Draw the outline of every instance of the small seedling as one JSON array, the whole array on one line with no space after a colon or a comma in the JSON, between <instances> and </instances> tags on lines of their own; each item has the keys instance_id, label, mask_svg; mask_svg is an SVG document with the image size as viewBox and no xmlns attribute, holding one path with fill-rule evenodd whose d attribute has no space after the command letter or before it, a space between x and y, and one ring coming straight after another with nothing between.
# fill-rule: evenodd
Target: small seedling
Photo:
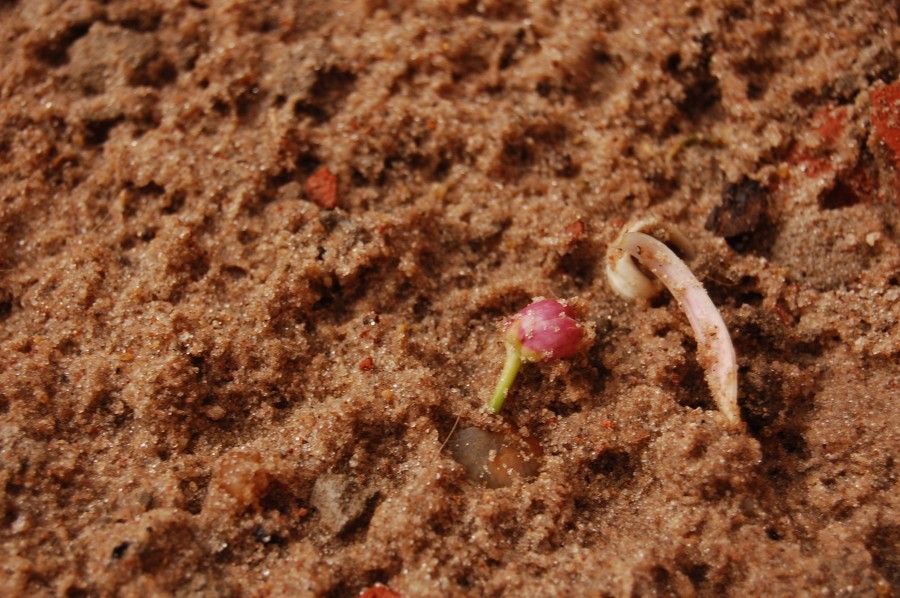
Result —
<instances>
[{"instance_id":1,"label":"small seedling","mask_svg":"<svg viewBox=\"0 0 900 598\"><path fill-rule=\"evenodd\" d=\"M705 376L716 404L730 426L737 427L741 421L737 401L737 373L736 356L730 336L721 315L696 277L678 255L663 242L641 231L653 227L661 230L675 247L684 253L691 254L692 250L686 237L673 226L667 226L652 219L645 219L625 227L618 237L607 249L607 275L611 286L618 293L627 299L650 298L658 292L657 286L634 264L634 259L646 270L655 275L673 295L686 314L696 337L698 349L698 360L705 369Z\"/></svg>"},{"instance_id":2,"label":"small seedling","mask_svg":"<svg viewBox=\"0 0 900 598\"><path fill-rule=\"evenodd\" d=\"M583 335L583 328L574 318L574 311L563 301L539 299L516 313L507 323L504 336L506 344L506 361L495 390L487 406L488 410L495 414L499 413L522 364L526 362L538 362L570 357L577 352Z\"/></svg>"}]
</instances>

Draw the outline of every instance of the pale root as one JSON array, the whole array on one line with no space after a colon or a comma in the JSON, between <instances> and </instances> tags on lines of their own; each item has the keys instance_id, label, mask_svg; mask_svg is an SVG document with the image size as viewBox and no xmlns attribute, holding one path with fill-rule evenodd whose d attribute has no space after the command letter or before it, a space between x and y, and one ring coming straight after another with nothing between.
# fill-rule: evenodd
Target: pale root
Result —
<instances>
[{"instance_id":1,"label":"pale root","mask_svg":"<svg viewBox=\"0 0 900 598\"><path fill-rule=\"evenodd\" d=\"M737 427L742 423L737 402L737 375L736 354L728 331L720 314L702 285L681 258L664 243L641 230L658 224L654 219L645 219L627 227L609 247L607 253L607 273L610 284L617 293L628 299L649 298L657 293L656 285L635 265L634 260L651 273L670 291L686 314L696 337L698 350L698 360L705 370L705 376L718 409L730 426ZM691 252L689 240L673 227L665 227L671 242L686 253Z\"/></svg>"}]
</instances>

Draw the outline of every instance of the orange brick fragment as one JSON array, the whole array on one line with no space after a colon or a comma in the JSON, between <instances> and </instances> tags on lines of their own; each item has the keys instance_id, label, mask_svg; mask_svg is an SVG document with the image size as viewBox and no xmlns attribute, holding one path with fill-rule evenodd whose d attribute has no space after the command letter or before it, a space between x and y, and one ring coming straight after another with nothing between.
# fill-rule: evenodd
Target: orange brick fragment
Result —
<instances>
[{"instance_id":1,"label":"orange brick fragment","mask_svg":"<svg viewBox=\"0 0 900 598\"><path fill-rule=\"evenodd\" d=\"M359 598L401 598L401 595L387 587L383 586L374 586L367 589L361 594Z\"/></svg>"},{"instance_id":2,"label":"orange brick fragment","mask_svg":"<svg viewBox=\"0 0 900 598\"><path fill-rule=\"evenodd\" d=\"M869 94L872 105L872 121L877 135L890 151L895 167L900 171L900 81L872 90ZM895 178L895 187L900 193L900 173Z\"/></svg>"},{"instance_id":3,"label":"orange brick fragment","mask_svg":"<svg viewBox=\"0 0 900 598\"><path fill-rule=\"evenodd\" d=\"M900 81L871 91L870 96L873 108L873 115L872 120L879 136L896 155L900 157Z\"/></svg>"},{"instance_id":4,"label":"orange brick fragment","mask_svg":"<svg viewBox=\"0 0 900 598\"><path fill-rule=\"evenodd\" d=\"M327 166L321 166L307 179L306 186L306 191L309 198L321 207L325 209L334 209L337 205L337 199L338 191L337 178L330 170Z\"/></svg>"},{"instance_id":5,"label":"orange brick fragment","mask_svg":"<svg viewBox=\"0 0 900 598\"><path fill-rule=\"evenodd\" d=\"M581 220L576 220L565 227L566 233L568 233L572 240L576 241L581 239L584 235L586 231L586 228L584 224Z\"/></svg>"}]
</instances>

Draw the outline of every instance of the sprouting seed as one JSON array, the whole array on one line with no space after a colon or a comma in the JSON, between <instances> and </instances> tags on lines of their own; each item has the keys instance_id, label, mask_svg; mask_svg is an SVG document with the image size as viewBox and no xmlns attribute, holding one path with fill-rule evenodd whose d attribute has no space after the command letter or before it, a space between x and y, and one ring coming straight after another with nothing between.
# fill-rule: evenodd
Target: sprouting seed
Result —
<instances>
[{"instance_id":1,"label":"sprouting seed","mask_svg":"<svg viewBox=\"0 0 900 598\"><path fill-rule=\"evenodd\" d=\"M499 412L522 364L526 362L535 362L570 357L578 351L583 334L582 326L575 320L572 308L563 301L544 299L538 299L518 312L507 323L504 336L506 344L506 361L495 390L488 404L488 409L495 414Z\"/></svg>"},{"instance_id":2,"label":"sprouting seed","mask_svg":"<svg viewBox=\"0 0 900 598\"><path fill-rule=\"evenodd\" d=\"M477 427L468 427L453 435L450 440L450 452L454 459L463 466L470 481L483 484L490 488L498 488L512 485L516 478L527 480L535 477L538 472L542 450L535 438L523 438L513 430L497 431L484 430Z\"/></svg>"},{"instance_id":3,"label":"sprouting seed","mask_svg":"<svg viewBox=\"0 0 900 598\"><path fill-rule=\"evenodd\" d=\"M741 422L737 401L737 373L736 356L731 339L722 317L705 290L686 264L666 244L642 231L652 227L661 231L676 248L690 255L693 251L687 238L676 227L658 222L655 218L640 220L625 228L607 250L607 277L613 289L627 299L650 298L657 293L657 286L633 263L632 258L657 277L673 295L686 314L696 337L698 349L698 360L705 370L705 376L718 409L731 427L739 426Z\"/></svg>"}]
</instances>

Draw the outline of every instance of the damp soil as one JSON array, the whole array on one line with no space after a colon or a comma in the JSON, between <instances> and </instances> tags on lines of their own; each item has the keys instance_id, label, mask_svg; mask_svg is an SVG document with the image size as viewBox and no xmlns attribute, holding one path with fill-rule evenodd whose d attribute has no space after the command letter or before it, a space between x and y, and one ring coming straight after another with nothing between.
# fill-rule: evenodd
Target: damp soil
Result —
<instances>
[{"instance_id":1,"label":"damp soil","mask_svg":"<svg viewBox=\"0 0 900 598\"><path fill-rule=\"evenodd\" d=\"M889 596L900 591L898 453L900 445L900 27L894 2L711 1L705 2L378 0L275 2L0 0L0 472L0 593L4 596L467 596ZM741 428L725 427L707 390L689 325L672 298L626 303L605 281L604 253L625 222L651 213L682 229L699 250L691 266L721 311L738 352ZM589 332L583 351L570 360L524 367L500 417L483 409L503 362L502 321L537 296L568 298ZM527 467L489 480L460 456L462 430Z\"/></svg>"}]
</instances>

